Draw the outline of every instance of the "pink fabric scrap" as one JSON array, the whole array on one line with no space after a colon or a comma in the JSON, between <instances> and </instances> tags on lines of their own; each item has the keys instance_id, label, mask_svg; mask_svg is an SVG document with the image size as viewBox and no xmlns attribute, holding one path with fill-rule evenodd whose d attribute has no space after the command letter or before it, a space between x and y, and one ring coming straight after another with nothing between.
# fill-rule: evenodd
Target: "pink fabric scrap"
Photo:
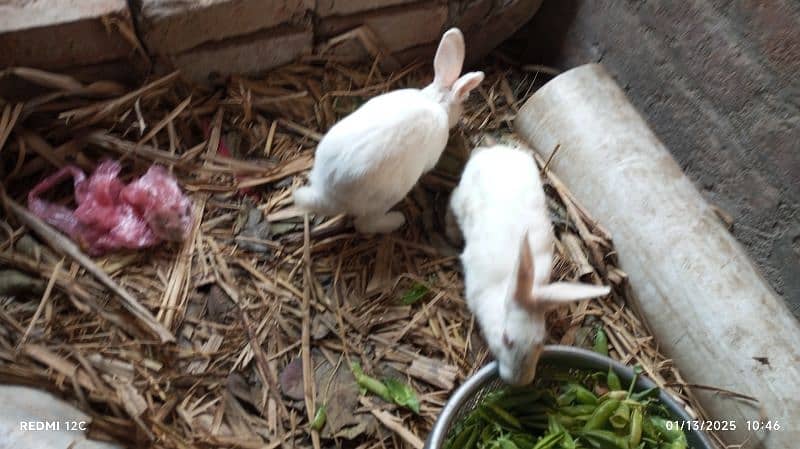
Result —
<instances>
[{"instance_id":1,"label":"pink fabric scrap","mask_svg":"<svg viewBox=\"0 0 800 449\"><path fill-rule=\"evenodd\" d=\"M37 216L69 236L91 255L99 255L119 249L140 249L152 246L163 241L180 241L187 238L192 227L192 203L181 191L175 178L162 167L155 165L149 168L145 175L126 185L117 178L122 168L117 161L108 160L101 163L89 178L77 167L71 165L63 168L35 186L28 195L28 208ZM41 199L40 195L71 176L73 180L77 208L73 209Z\"/></svg>"}]
</instances>

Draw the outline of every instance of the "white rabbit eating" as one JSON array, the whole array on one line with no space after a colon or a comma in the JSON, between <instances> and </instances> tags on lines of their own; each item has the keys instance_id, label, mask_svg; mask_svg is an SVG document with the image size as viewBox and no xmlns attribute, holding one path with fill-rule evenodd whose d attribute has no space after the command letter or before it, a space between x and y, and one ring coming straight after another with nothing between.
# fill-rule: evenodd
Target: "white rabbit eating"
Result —
<instances>
[{"instance_id":1,"label":"white rabbit eating","mask_svg":"<svg viewBox=\"0 0 800 449\"><path fill-rule=\"evenodd\" d=\"M464 59L464 41L462 33L453 27L443 35L434 59L435 76L433 82L423 89L401 89L372 98L355 111L334 125L321 140L316 150L314 165L309 175L310 185L297 189L294 193L294 203L304 210L330 216L345 213L355 217L354 224L357 231L364 233L389 233L403 225L406 218L399 212L388 212L392 207L403 199L423 174L435 166L446 145L450 129L457 124L462 112L462 103L484 78L483 72L470 72L459 78Z\"/></svg>"},{"instance_id":2,"label":"white rabbit eating","mask_svg":"<svg viewBox=\"0 0 800 449\"><path fill-rule=\"evenodd\" d=\"M492 353L498 362L500 378L514 386L528 384L533 380L538 360L547 335L545 315L548 310L570 301L603 296L610 292L609 287L577 283L560 282L550 283L554 244L554 234L538 169L530 153L504 145L476 149L467 163L458 186L452 193L447 218L447 233L452 238L464 237L465 245L461 257L464 270L467 305L476 317Z\"/></svg>"}]
</instances>

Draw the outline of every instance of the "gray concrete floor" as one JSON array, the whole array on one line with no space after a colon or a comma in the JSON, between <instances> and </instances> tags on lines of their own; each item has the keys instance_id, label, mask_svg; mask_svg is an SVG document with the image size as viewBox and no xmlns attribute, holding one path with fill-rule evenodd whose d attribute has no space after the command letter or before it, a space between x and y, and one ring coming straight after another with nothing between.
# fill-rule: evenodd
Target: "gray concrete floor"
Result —
<instances>
[{"instance_id":1,"label":"gray concrete floor","mask_svg":"<svg viewBox=\"0 0 800 449\"><path fill-rule=\"evenodd\" d=\"M607 67L706 198L734 218L733 233L744 245L758 267L795 315L800 319L800 76L800 3L793 0L778 0L770 2L707 0L667 2L620 0L565 0L546 2L531 22L506 45L505 51L525 63L539 63L565 70L588 62L600 62Z\"/></svg>"}]
</instances>

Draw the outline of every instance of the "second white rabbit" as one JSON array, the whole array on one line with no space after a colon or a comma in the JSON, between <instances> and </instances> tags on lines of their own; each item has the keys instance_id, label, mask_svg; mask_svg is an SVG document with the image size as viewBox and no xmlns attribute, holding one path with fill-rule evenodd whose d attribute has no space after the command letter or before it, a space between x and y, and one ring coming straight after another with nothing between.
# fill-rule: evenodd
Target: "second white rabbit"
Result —
<instances>
[{"instance_id":1,"label":"second white rabbit","mask_svg":"<svg viewBox=\"0 0 800 449\"><path fill-rule=\"evenodd\" d=\"M545 317L547 311L566 302L606 295L611 291L608 287L577 283L550 282L554 245L554 234L538 169L530 153L511 147L499 145L474 150L464 170L458 186L452 193L448 215L448 234L455 239L461 231L465 244L461 257L464 270L466 297L469 308L475 315L492 353L498 362L500 376L505 382L516 385L530 383L534 377L537 362L547 336Z\"/></svg>"}]
</instances>

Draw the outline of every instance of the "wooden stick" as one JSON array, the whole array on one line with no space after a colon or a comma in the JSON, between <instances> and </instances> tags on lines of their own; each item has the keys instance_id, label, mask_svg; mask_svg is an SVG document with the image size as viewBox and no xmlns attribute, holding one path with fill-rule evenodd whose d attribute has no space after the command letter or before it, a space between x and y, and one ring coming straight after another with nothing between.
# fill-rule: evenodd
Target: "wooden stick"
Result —
<instances>
[{"instance_id":1,"label":"wooden stick","mask_svg":"<svg viewBox=\"0 0 800 449\"><path fill-rule=\"evenodd\" d=\"M314 416L316 412L315 395L316 397L314 374L314 368L311 356L310 331L310 292L311 288L310 284L312 275L310 263L310 239L308 214L304 214L304 238L303 257L304 267L303 274L304 276L302 302L302 329L301 333L302 349L302 367L304 383L304 392L308 421L310 423L314 420ZM310 429L314 449L320 449L320 443L319 432L314 429Z\"/></svg>"},{"instance_id":2,"label":"wooden stick","mask_svg":"<svg viewBox=\"0 0 800 449\"><path fill-rule=\"evenodd\" d=\"M394 432L402 439L416 449L422 449L424 445L423 441L416 435L400 423L395 416L385 411L377 409L371 401L365 397L361 397L360 402L365 406L370 408L370 412L386 427Z\"/></svg>"},{"instance_id":3,"label":"wooden stick","mask_svg":"<svg viewBox=\"0 0 800 449\"><path fill-rule=\"evenodd\" d=\"M151 139L162 129L176 117L190 104L192 98L193 97L189 96L180 104L156 125L144 136L137 142L137 146L142 145L147 142Z\"/></svg>"},{"instance_id":4,"label":"wooden stick","mask_svg":"<svg viewBox=\"0 0 800 449\"><path fill-rule=\"evenodd\" d=\"M74 243L10 198L2 191L3 200L7 207L11 209L23 223L34 231L52 247L71 257L108 288L120 299L121 305L144 324L147 329L163 343L176 341L174 336L162 325L157 321L153 315L136 300L129 292L119 285L103 270L79 249Z\"/></svg>"},{"instance_id":5,"label":"wooden stick","mask_svg":"<svg viewBox=\"0 0 800 449\"><path fill-rule=\"evenodd\" d=\"M23 335L20 339L16 347L16 352L20 351L24 345L27 338L34 326L45 306L50 297L58 275L60 270L63 265L64 259L62 258L55 266L53 270L49 281L38 306L30 322Z\"/></svg>"}]
</instances>

